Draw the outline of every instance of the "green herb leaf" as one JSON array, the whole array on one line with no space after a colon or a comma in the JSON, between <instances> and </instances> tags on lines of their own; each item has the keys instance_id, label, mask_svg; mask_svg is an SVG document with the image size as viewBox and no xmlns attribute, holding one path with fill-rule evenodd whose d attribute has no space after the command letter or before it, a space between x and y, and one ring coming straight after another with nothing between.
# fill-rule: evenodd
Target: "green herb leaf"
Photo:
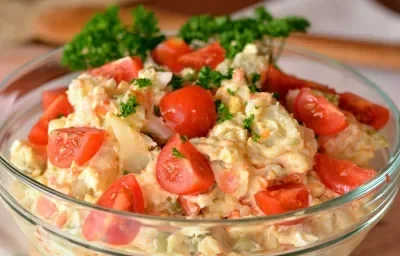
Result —
<instances>
[{"instance_id":1,"label":"green herb leaf","mask_svg":"<svg viewBox=\"0 0 400 256\"><path fill-rule=\"evenodd\" d=\"M251 131L251 126L253 122L255 117L254 114L251 114L248 118L244 119L242 123L243 123L244 128L248 130L249 131Z\"/></svg>"},{"instance_id":2,"label":"green herb leaf","mask_svg":"<svg viewBox=\"0 0 400 256\"><path fill-rule=\"evenodd\" d=\"M261 78L260 74L254 73L252 76L252 83L256 83L256 82L260 81L260 76Z\"/></svg>"},{"instance_id":3,"label":"green herb leaf","mask_svg":"<svg viewBox=\"0 0 400 256\"><path fill-rule=\"evenodd\" d=\"M139 104L135 96L131 95L127 101L125 102L120 102L120 114L118 114L118 116L126 118L127 117L131 114L134 113L136 113L136 107L140 105Z\"/></svg>"},{"instance_id":4,"label":"green herb leaf","mask_svg":"<svg viewBox=\"0 0 400 256\"><path fill-rule=\"evenodd\" d=\"M228 70L228 74L225 75L218 71L214 70L207 66L206 66L202 68L201 68L198 74L198 78L196 83L206 89L210 89L213 88L218 87L221 85L221 81L225 79L231 79L232 77L232 71Z\"/></svg>"},{"instance_id":5,"label":"green herb leaf","mask_svg":"<svg viewBox=\"0 0 400 256\"><path fill-rule=\"evenodd\" d=\"M134 85L138 86L140 88L148 87L152 85L152 81L150 79L146 78L138 78L133 80Z\"/></svg>"},{"instance_id":6,"label":"green herb leaf","mask_svg":"<svg viewBox=\"0 0 400 256\"><path fill-rule=\"evenodd\" d=\"M127 56L139 56L144 60L147 56L147 52L151 50L160 42L164 40L165 36L160 33L154 14L144 9L143 6L138 6L133 12L134 16L133 27L126 27L119 18L119 8L116 6L111 6L102 13L97 14L88 22L80 33L69 43L64 47L62 59L62 64L69 67L72 70L82 70L100 66L111 61Z\"/></svg>"},{"instance_id":7,"label":"green herb leaf","mask_svg":"<svg viewBox=\"0 0 400 256\"><path fill-rule=\"evenodd\" d=\"M173 75L171 81L168 83L172 86L173 90L176 90L181 88L183 83L183 79L180 77L174 74Z\"/></svg>"},{"instance_id":8,"label":"green herb leaf","mask_svg":"<svg viewBox=\"0 0 400 256\"><path fill-rule=\"evenodd\" d=\"M220 101L216 101L215 103L217 110L218 117L217 122L217 123L221 123L227 120L229 120L233 119L233 115L229 112L229 108L223 103Z\"/></svg>"},{"instance_id":9,"label":"green herb leaf","mask_svg":"<svg viewBox=\"0 0 400 256\"><path fill-rule=\"evenodd\" d=\"M129 172L125 170L124 172L123 170L123 175L128 175L129 173Z\"/></svg>"},{"instance_id":10,"label":"green herb leaf","mask_svg":"<svg viewBox=\"0 0 400 256\"><path fill-rule=\"evenodd\" d=\"M172 154L174 157L181 158L185 158L185 156L175 148L172 149Z\"/></svg>"}]
</instances>

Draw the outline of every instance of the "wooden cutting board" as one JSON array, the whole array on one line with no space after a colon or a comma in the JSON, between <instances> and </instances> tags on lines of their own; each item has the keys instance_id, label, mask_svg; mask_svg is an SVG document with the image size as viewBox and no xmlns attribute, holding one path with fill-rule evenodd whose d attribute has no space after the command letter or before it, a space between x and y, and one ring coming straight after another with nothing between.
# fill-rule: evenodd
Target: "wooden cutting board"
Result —
<instances>
[{"instance_id":1,"label":"wooden cutting board","mask_svg":"<svg viewBox=\"0 0 400 256\"><path fill-rule=\"evenodd\" d=\"M334 38L305 35L296 35L287 40L291 43L299 45L326 55L333 58L349 64L359 65L396 70L400 70L400 45L389 45ZM55 45L61 45L70 41L76 33L80 31L88 20L97 12L104 10L104 8L84 7L60 7L45 11L37 19L35 25L35 30L39 39L44 42ZM181 2L177 0L171 0L169 1L158 1L154 3L145 3L146 7L154 11L160 22L160 27L164 30L175 30L181 26L189 17L203 13L207 13L215 15L229 14L246 6L257 2L260 0L248 0L243 2L240 0L231 0L230 5L220 5L226 1L205 0L201 1L187 1L185 5L180 4ZM121 18L127 24L131 22L131 16L130 11L133 6L126 6L121 8Z\"/></svg>"}]
</instances>

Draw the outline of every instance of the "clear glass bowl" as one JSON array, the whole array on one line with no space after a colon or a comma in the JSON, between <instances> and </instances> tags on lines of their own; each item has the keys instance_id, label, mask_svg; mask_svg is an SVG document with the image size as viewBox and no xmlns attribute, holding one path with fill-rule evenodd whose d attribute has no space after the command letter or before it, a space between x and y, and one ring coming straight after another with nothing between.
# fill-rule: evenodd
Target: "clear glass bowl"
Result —
<instances>
[{"instance_id":1,"label":"clear glass bowl","mask_svg":"<svg viewBox=\"0 0 400 256\"><path fill-rule=\"evenodd\" d=\"M389 108L391 112L390 121L381 132L388 138L390 145L388 149L379 151L372 164L380 173L374 180L341 197L306 209L273 216L244 219L222 220L187 220L141 215L111 210L69 197L61 193L48 188L27 176L8 161L10 144L14 139L25 138L30 128L41 114L40 95L46 89L66 86L78 73L71 73L60 65L61 50L54 51L27 64L10 75L0 86L0 116L3 120L0 129L0 193L2 201L10 211L31 244L39 255L179 255L217 255L210 252L222 249L224 253L219 255L284 255L343 256L349 255L360 243L368 232L384 215L392 204L398 189L399 165L399 111L387 95L369 80L350 68L335 61L298 47L287 45L279 64L287 72L306 78L333 86L339 91L351 91ZM114 246L98 241L86 241L81 234L81 223L89 214L94 212L119 224L130 230L140 229L139 234L129 246ZM54 214L45 218L36 214L36 200L40 197L46 199L57 208ZM219 245L213 247L213 241L218 241ZM201 247L194 241L203 241ZM197 247L202 250L196 253Z\"/></svg>"}]
</instances>

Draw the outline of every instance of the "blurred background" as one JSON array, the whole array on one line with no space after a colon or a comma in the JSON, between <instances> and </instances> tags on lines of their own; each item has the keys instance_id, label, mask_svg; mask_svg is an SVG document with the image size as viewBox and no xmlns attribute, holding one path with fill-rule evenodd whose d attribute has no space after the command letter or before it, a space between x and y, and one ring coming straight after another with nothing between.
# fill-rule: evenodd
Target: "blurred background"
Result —
<instances>
[{"instance_id":1,"label":"blurred background","mask_svg":"<svg viewBox=\"0 0 400 256\"><path fill-rule=\"evenodd\" d=\"M7 74L28 60L62 45L69 41L95 13L102 10L110 4L118 4L122 7L121 16L126 21L130 20L130 9L139 3L155 12L159 19L161 28L171 32L178 28L189 16L201 14L221 15L230 14L235 17L249 14L255 5L266 5L275 16L288 15L304 15L311 21L312 27L308 35L295 35L290 38L288 42L310 48L350 65L378 84L400 105L400 0L271 0L267 1L255 0L96 0L0 0L0 81ZM369 236L353 256L391 256L400 255L400 245L395 239L400 236L400 222L396 220L400 212L399 198L385 219L369 234ZM28 247L7 212L0 205L0 255L26 255Z\"/></svg>"}]
</instances>

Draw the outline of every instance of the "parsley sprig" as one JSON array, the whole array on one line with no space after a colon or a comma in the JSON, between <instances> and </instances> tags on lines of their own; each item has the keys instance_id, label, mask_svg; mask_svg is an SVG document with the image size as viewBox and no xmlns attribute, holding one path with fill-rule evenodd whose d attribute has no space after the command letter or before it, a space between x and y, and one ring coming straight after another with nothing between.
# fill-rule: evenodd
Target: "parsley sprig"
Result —
<instances>
[{"instance_id":1,"label":"parsley sprig","mask_svg":"<svg viewBox=\"0 0 400 256\"><path fill-rule=\"evenodd\" d=\"M218 116L217 121L217 123L221 123L225 121L233 119L233 115L230 112L228 107L222 102L218 100L218 101L215 102L216 107Z\"/></svg>"},{"instance_id":2,"label":"parsley sprig","mask_svg":"<svg viewBox=\"0 0 400 256\"><path fill-rule=\"evenodd\" d=\"M132 83L140 88L143 88L148 87L152 85L152 81L150 79L146 78L137 78L133 80Z\"/></svg>"},{"instance_id":3,"label":"parsley sprig","mask_svg":"<svg viewBox=\"0 0 400 256\"><path fill-rule=\"evenodd\" d=\"M63 65L67 66L72 70L81 70L100 66L108 62L127 56L140 56L143 60L147 57L147 52L152 49L159 43L164 40L165 36L160 33L157 20L153 13L147 10L143 6L139 6L132 11L133 19L133 26L126 27L119 18L119 8L116 6L111 6L105 12L97 14L89 21L81 32L68 44L64 48L62 59Z\"/></svg>"},{"instance_id":4,"label":"parsley sprig","mask_svg":"<svg viewBox=\"0 0 400 256\"><path fill-rule=\"evenodd\" d=\"M306 32L310 25L308 21L302 17L290 16L279 18L273 17L263 6L255 9L254 14L255 18L248 17L234 20L227 16L213 17L204 15L191 18L180 29L179 34L185 41L189 43L197 40L207 42L212 38L216 38L226 50L226 54L228 58L233 58L238 52L242 51L246 44L266 38L287 38L291 33L298 32Z\"/></svg>"},{"instance_id":5,"label":"parsley sprig","mask_svg":"<svg viewBox=\"0 0 400 256\"><path fill-rule=\"evenodd\" d=\"M120 114L118 114L118 116L126 118L127 117L131 114L134 113L136 113L136 107L140 105L139 104L135 96L131 95L126 102L120 102L120 107L119 105L120 110Z\"/></svg>"},{"instance_id":6,"label":"parsley sprig","mask_svg":"<svg viewBox=\"0 0 400 256\"><path fill-rule=\"evenodd\" d=\"M254 114L251 114L250 116L246 118L242 121L244 128L251 132L251 126L253 122L255 117Z\"/></svg>"},{"instance_id":7,"label":"parsley sprig","mask_svg":"<svg viewBox=\"0 0 400 256\"><path fill-rule=\"evenodd\" d=\"M206 66L202 68L201 68L198 74L198 77L196 83L206 89L211 89L217 87L221 85L222 80L227 79L231 79L232 77L233 69L229 69L227 73L228 74L222 74L221 72L214 70L207 66Z\"/></svg>"}]
</instances>

